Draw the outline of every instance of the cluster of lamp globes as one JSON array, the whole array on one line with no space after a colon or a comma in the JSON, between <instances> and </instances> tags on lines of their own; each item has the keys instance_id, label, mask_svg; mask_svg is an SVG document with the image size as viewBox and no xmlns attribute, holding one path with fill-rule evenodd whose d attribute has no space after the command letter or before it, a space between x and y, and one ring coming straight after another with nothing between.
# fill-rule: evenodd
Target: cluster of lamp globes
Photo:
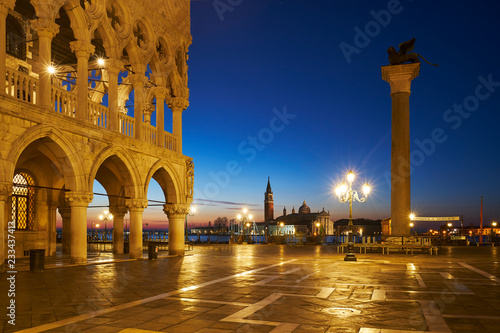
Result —
<instances>
[{"instance_id":1,"label":"cluster of lamp globes","mask_svg":"<svg viewBox=\"0 0 500 333\"><path fill-rule=\"evenodd\" d=\"M347 175L347 180L349 184L349 186L344 182L343 182L339 185L336 187L335 192L338 197L341 197L347 194L350 189L350 187L354 181L355 175L351 170ZM364 196L366 197L370 193L371 187L366 183L365 183L362 188Z\"/></svg>"}]
</instances>

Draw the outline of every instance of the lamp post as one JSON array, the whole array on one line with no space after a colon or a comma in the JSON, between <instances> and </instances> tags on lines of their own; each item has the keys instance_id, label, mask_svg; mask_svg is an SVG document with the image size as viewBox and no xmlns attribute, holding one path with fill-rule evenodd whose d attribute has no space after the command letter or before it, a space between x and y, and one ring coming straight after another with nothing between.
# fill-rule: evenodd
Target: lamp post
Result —
<instances>
[{"instance_id":1,"label":"lamp post","mask_svg":"<svg viewBox=\"0 0 500 333\"><path fill-rule=\"evenodd\" d=\"M246 235L245 230L245 226L247 226L247 231L251 221L253 217L253 215L252 214L248 214L248 211L245 207L242 212L243 212L243 216L242 214L238 214L237 216L237 220L240 222L240 227L241 227L239 231L241 236L242 233L245 238Z\"/></svg>"},{"instance_id":2,"label":"lamp post","mask_svg":"<svg viewBox=\"0 0 500 333\"><path fill-rule=\"evenodd\" d=\"M187 216L194 216L197 211L197 208L194 206L190 206L189 211L185 218L185 240L187 243L188 239L188 231Z\"/></svg>"},{"instance_id":3,"label":"lamp post","mask_svg":"<svg viewBox=\"0 0 500 333\"><path fill-rule=\"evenodd\" d=\"M95 222L92 222L91 225L91 241L93 240L94 236L94 225L97 228L99 228L99 223Z\"/></svg>"},{"instance_id":4,"label":"lamp post","mask_svg":"<svg viewBox=\"0 0 500 333\"><path fill-rule=\"evenodd\" d=\"M496 221L492 221L491 226L492 226L491 231L491 242L494 246L495 239L494 239L496 232L495 234L494 228L496 228L497 224L497 222Z\"/></svg>"},{"instance_id":5,"label":"lamp post","mask_svg":"<svg viewBox=\"0 0 500 333\"><path fill-rule=\"evenodd\" d=\"M105 230L104 232L105 236L105 240L107 240L107 223L108 221L112 221L113 217L113 216L110 212L106 210L104 213L99 216L99 220L105 224Z\"/></svg>"},{"instance_id":6,"label":"lamp post","mask_svg":"<svg viewBox=\"0 0 500 333\"><path fill-rule=\"evenodd\" d=\"M348 185L344 182L338 186L335 191L338 198L341 203L349 202L349 206L348 243L347 253L343 261L355 261L357 260L354 253L353 234L352 211L352 205L353 201L357 201L361 203L365 202L370 191L370 186L367 184L363 185L363 193L364 195L361 199L358 195L357 191L352 189L352 184L355 177L354 173L350 170L347 176Z\"/></svg>"}]
</instances>

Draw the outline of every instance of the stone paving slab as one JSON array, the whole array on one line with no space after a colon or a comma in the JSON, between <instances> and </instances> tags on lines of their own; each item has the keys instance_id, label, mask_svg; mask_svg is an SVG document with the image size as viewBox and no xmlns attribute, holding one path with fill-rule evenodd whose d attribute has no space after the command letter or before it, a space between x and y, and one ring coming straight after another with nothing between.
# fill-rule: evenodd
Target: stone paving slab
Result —
<instances>
[{"instance_id":1,"label":"stone paving slab","mask_svg":"<svg viewBox=\"0 0 500 333\"><path fill-rule=\"evenodd\" d=\"M293 247L269 245L196 246L192 255L183 257L164 257L154 261L144 260L118 260L79 266L69 266L52 258L54 265L41 273L19 271L15 275L15 326L8 323L10 319L3 314L0 319L1 332L122 332L126 333L175 332L358 332L366 333L427 332L497 332L500 325L500 306L499 251L490 247L464 247L442 248L437 256L394 254L359 254L357 262L343 262L344 254L337 254L334 246L315 246ZM4 274L0 284L3 295L0 299L0 305L4 310L10 304L8 274Z\"/></svg>"}]
</instances>

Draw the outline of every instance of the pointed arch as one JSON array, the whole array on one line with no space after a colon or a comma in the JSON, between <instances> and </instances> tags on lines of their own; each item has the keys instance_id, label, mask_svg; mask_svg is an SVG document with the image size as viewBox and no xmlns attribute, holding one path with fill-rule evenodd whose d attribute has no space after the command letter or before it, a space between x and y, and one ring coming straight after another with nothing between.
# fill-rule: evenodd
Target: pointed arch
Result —
<instances>
[{"instance_id":1,"label":"pointed arch","mask_svg":"<svg viewBox=\"0 0 500 333\"><path fill-rule=\"evenodd\" d=\"M91 168L89 173L88 186L92 191L94 179L95 180L105 175L111 177L115 187L113 188L105 184L100 183L109 192L107 194L120 195L132 198L142 198L143 196L141 183L138 169L132 157L125 149L118 147L107 147L97 155ZM118 185L124 186L122 190L116 187Z\"/></svg>"},{"instance_id":2,"label":"pointed arch","mask_svg":"<svg viewBox=\"0 0 500 333\"><path fill-rule=\"evenodd\" d=\"M144 187L144 193L148 194L148 189L151 179L155 179L158 183L162 189L164 193L166 203L184 203L182 190L181 181L178 176L178 172L176 172L172 164L166 160L159 160L152 166L145 180Z\"/></svg>"},{"instance_id":3,"label":"pointed arch","mask_svg":"<svg viewBox=\"0 0 500 333\"><path fill-rule=\"evenodd\" d=\"M83 163L78 152L72 144L69 139L64 136L64 134L54 127L50 126L39 125L28 130L14 142L9 152L4 164L6 181L11 181L15 171L16 165L22 153L31 145L38 141L43 147L44 152L52 154L53 162L57 164L59 171L64 179L64 184L65 188L75 191L85 191L85 174L82 167Z\"/></svg>"}]
</instances>

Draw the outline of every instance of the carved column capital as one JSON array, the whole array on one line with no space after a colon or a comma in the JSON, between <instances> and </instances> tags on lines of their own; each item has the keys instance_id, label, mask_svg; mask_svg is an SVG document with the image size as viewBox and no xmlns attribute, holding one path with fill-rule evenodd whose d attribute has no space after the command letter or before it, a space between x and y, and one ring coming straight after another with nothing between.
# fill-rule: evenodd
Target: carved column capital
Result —
<instances>
[{"instance_id":1,"label":"carved column capital","mask_svg":"<svg viewBox=\"0 0 500 333\"><path fill-rule=\"evenodd\" d=\"M117 74L124 70L124 65L122 61L117 59L114 59L110 58L105 61L105 68L109 73L113 73Z\"/></svg>"},{"instance_id":2,"label":"carved column capital","mask_svg":"<svg viewBox=\"0 0 500 333\"><path fill-rule=\"evenodd\" d=\"M58 33L59 33L59 25L52 21L52 20L41 18L35 20L31 20L31 24L35 29L36 30L39 37L47 37L51 39Z\"/></svg>"},{"instance_id":3,"label":"carved column capital","mask_svg":"<svg viewBox=\"0 0 500 333\"><path fill-rule=\"evenodd\" d=\"M189 105L189 101L183 98L179 97L174 97L172 98L168 98L167 100L167 104L172 111L182 111L186 109Z\"/></svg>"},{"instance_id":4,"label":"carved column capital","mask_svg":"<svg viewBox=\"0 0 500 333\"><path fill-rule=\"evenodd\" d=\"M58 207L58 211L61 216L63 220L66 219L70 219L71 217L71 208L69 207Z\"/></svg>"},{"instance_id":5,"label":"carved column capital","mask_svg":"<svg viewBox=\"0 0 500 333\"><path fill-rule=\"evenodd\" d=\"M114 206L110 206L109 212L116 218L121 218L121 219L127 214L128 210L127 206L120 205L116 205Z\"/></svg>"},{"instance_id":6,"label":"carved column capital","mask_svg":"<svg viewBox=\"0 0 500 333\"><path fill-rule=\"evenodd\" d=\"M166 215L167 215L169 219L184 219L185 217L189 212L189 204L166 204L162 207L164 207L164 211Z\"/></svg>"},{"instance_id":7,"label":"carved column capital","mask_svg":"<svg viewBox=\"0 0 500 333\"><path fill-rule=\"evenodd\" d=\"M411 93L411 81L419 75L420 63L412 63L408 64L398 65L382 66L382 78L390 84L391 90L391 95L397 93L402 92Z\"/></svg>"},{"instance_id":8,"label":"carved column capital","mask_svg":"<svg viewBox=\"0 0 500 333\"><path fill-rule=\"evenodd\" d=\"M126 199L126 207L131 211L143 211L148 205L148 200L146 199Z\"/></svg>"},{"instance_id":9,"label":"carved column capital","mask_svg":"<svg viewBox=\"0 0 500 333\"><path fill-rule=\"evenodd\" d=\"M168 89L166 87L160 86L158 86L151 89L156 99L157 103L158 103L159 100L165 100L166 97L168 93Z\"/></svg>"},{"instance_id":10,"label":"carved column capital","mask_svg":"<svg viewBox=\"0 0 500 333\"><path fill-rule=\"evenodd\" d=\"M0 13L6 15L7 15L9 10L13 10L14 9L16 0L3 0L1 1L0 2Z\"/></svg>"},{"instance_id":11,"label":"carved column capital","mask_svg":"<svg viewBox=\"0 0 500 333\"><path fill-rule=\"evenodd\" d=\"M12 194L13 188L13 184L11 183L0 183L0 201L7 201L8 197Z\"/></svg>"},{"instance_id":12,"label":"carved column capital","mask_svg":"<svg viewBox=\"0 0 500 333\"><path fill-rule=\"evenodd\" d=\"M145 75L141 74L130 74L128 75L129 81L136 89L136 86L142 86L147 82L147 78Z\"/></svg>"},{"instance_id":13,"label":"carved column capital","mask_svg":"<svg viewBox=\"0 0 500 333\"><path fill-rule=\"evenodd\" d=\"M72 207L87 207L90 202L92 202L93 198L93 194L88 192L76 192L70 191L72 192L66 192L65 195L65 199L68 204Z\"/></svg>"},{"instance_id":14,"label":"carved column capital","mask_svg":"<svg viewBox=\"0 0 500 333\"><path fill-rule=\"evenodd\" d=\"M95 46L88 42L80 40L70 42L70 47L73 53L78 57L82 57L87 59L92 55L94 54L95 50Z\"/></svg>"}]
</instances>

